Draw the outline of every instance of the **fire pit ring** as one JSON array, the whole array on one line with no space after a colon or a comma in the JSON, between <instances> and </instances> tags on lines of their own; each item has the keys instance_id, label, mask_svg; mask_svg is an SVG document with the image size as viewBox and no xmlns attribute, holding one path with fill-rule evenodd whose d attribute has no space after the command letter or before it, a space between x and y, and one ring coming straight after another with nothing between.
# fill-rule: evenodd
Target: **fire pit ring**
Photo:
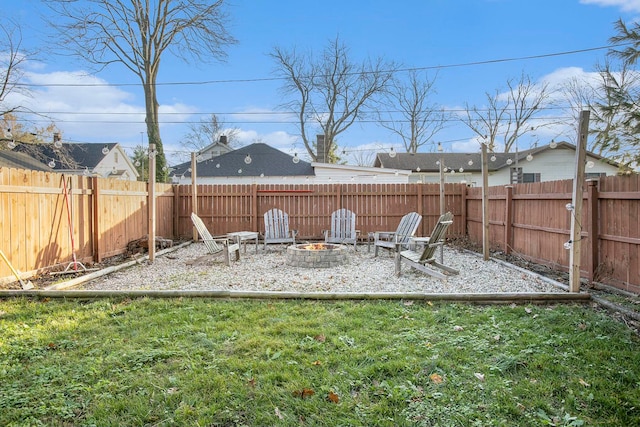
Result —
<instances>
[{"instance_id":1,"label":"fire pit ring","mask_svg":"<svg viewBox=\"0 0 640 427\"><path fill-rule=\"evenodd\" d=\"M321 243L308 243L304 244L291 245L287 249L287 264L295 267L312 268L328 268L342 265L348 262L347 251L346 247L341 245Z\"/></svg>"}]
</instances>

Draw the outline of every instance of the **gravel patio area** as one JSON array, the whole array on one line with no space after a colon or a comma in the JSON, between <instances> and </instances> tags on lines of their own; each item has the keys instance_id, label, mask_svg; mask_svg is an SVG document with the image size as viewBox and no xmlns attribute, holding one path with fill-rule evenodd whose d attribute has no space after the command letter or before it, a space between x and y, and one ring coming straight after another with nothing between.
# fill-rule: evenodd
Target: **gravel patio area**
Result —
<instances>
[{"instance_id":1,"label":"gravel patio area","mask_svg":"<svg viewBox=\"0 0 640 427\"><path fill-rule=\"evenodd\" d=\"M345 292L366 293L383 292L414 293L512 293L539 292L562 293L566 291L537 276L492 260L485 262L480 256L457 248L444 247L444 263L460 271L460 275L453 275L444 280L434 278L403 265L402 277L394 276L394 258L391 253L383 250L377 258L363 246L359 246L357 251L348 245L349 264L330 268L303 268L289 266L286 261L286 245L269 245L266 249L260 244L256 254L255 245L247 244L246 252L241 252L241 260L228 267L224 264L222 256L210 257L202 243L194 243L156 257L153 263L143 260L135 265L85 283L76 289L99 290L212 290L235 291L274 291L310 293L317 292Z\"/></svg>"}]
</instances>

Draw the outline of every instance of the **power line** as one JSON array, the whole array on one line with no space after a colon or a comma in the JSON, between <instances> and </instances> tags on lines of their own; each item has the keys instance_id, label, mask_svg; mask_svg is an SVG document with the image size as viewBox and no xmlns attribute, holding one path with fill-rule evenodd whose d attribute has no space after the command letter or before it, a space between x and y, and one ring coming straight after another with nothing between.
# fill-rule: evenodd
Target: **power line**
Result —
<instances>
[{"instance_id":1,"label":"power line","mask_svg":"<svg viewBox=\"0 0 640 427\"><path fill-rule=\"evenodd\" d=\"M633 43L624 43L622 44L617 44L565 51L516 57L492 59L472 62L416 67L402 68L389 70L375 71L382 73L393 73L415 71L423 71L475 66L538 59L577 54L626 46ZM287 80L289 77L266 77L262 78L228 79L187 82L172 82L156 83L155 86L174 86L197 85L204 85L230 83L251 83L258 82ZM73 84L69 83L51 84L36 84L18 83L14 86L29 87L117 87L140 86L140 83L94 83L96 84L83 83ZM374 72L356 72L352 73L344 73L347 75L353 75L357 74L361 75L373 73Z\"/></svg>"},{"instance_id":2,"label":"power line","mask_svg":"<svg viewBox=\"0 0 640 427\"><path fill-rule=\"evenodd\" d=\"M298 115L300 112L293 111L275 111L253 112L158 112L159 116L183 115L190 116L209 116L213 115L220 116L231 116L238 115L255 116ZM133 113L129 112L107 112L103 111L99 112L93 111L89 112L77 111L52 111L40 112L29 110L31 111L16 111L20 113L26 113L38 115L64 114L69 115L124 115L131 116L138 115L145 116L144 112ZM433 108L433 112L441 111L448 113L464 113L468 110L460 108L445 108L441 109ZM363 111L362 114L383 113L407 113L407 110L385 110ZM541 107L537 108L538 111L549 110L549 111L558 110L562 111L571 108L570 106L554 106L550 107ZM477 108L473 111L483 112L495 110L490 108ZM315 111L319 115L327 114L329 111ZM515 108L506 108L505 111L515 111ZM338 110L337 114L343 113Z\"/></svg>"}]
</instances>

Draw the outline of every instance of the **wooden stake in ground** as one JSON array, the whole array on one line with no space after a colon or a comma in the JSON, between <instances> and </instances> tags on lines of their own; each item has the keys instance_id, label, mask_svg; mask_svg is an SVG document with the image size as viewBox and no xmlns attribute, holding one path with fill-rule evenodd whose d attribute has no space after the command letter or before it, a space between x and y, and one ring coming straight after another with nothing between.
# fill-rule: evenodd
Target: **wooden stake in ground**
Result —
<instances>
[{"instance_id":1,"label":"wooden stake in ground","mask_svg":"<svg viewBox=\"0 0 640 427\"><path fill-rule=\"evenodd\" d=\"M198 201L197 184L196 180L197 178L197 162L196 153L191 153L191 175L192 197L192 212L198 215L198 208L197 199ZM199 237L197 229L196 230L195 225L192 230L192 237L194 242L197 242Z\"/></svg>"},{"instance_id":2,"label":"wooden stake in ground","mask_svg":"<svg viewBox=\"0 0 640 427\"><path fill-rule=\"evenodd\" d=\"M148 226L149 244L148 253L150 262L153 262L155 258L155 248L156 226L156 201L155 192L156 170L156 144L149 144L149 169L148 192Z\"/></svg>"},{"instance_id":3,"label":"wooden stake in ground","mask_svg":"<svg viewBox=\"0 0 640 427\"><path fill-rule=\"evenodd\" d=\"M489 219L488 196L488 172L487 149L486 143L481 143L482 171L482 230L483 252L483 258L485 261L489 260Z\"/></svg>"},{"instance_id":4,"label":"wooden stake in ground","mask_svg":"<svg viewBox=\"0 0 640 427\"><path fill-rule=\"evenodd\" d=\"M572 206L570 210L571 215L570 254L569 265L570 269L569 288L570 292L579 292L580 288L581 242L581 237L582 227L581 223L583 199L583 185L585 181L585 171L586 147L588 132L590 111L586 110L580 112L578 131L578 143L576 149L576 155L575 174L573 183ZM589 237L594 239L594 236Z\"/></svg>"}]
</instances>

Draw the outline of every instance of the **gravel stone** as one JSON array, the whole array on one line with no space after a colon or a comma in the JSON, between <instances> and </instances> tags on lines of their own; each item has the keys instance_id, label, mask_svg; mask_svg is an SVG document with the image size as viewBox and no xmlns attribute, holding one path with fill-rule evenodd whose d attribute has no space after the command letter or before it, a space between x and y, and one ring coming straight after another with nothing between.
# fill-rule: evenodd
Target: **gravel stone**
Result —
<instances>
[{"instance_id":1,"label":"gravel stone","mask_svg":"<svg viewBox=\"0 0 640 427\"><path fill-rule=\"evenodd\" d=\"M458 293L567 292L536 276L491 260L485 262L480 256L458 248L444 247L444 263L460 271L460 275L450 275L444 281L412 269L403 263L401 278L394 275L394 255L384 249L378 257L373 257L373 247L369 253L366 246L360 246L356 252L352 246L347 246L349 262L344 265L327 268L306 268L289 266L286 261L286 245L260 245L256 254L254 245L248 244L239 262L233 262L229 268L224 263L222 256L214 257L207 255L206 249L202 243L194 243L156 257L153 263L143 259L137 264L83 284L81 289L98 290L207 290L240 291L277 291L311 293L317 292L384 293ZM195 260L199 260L195 264L187 265Z\"/></svg>"}]
</instances>

